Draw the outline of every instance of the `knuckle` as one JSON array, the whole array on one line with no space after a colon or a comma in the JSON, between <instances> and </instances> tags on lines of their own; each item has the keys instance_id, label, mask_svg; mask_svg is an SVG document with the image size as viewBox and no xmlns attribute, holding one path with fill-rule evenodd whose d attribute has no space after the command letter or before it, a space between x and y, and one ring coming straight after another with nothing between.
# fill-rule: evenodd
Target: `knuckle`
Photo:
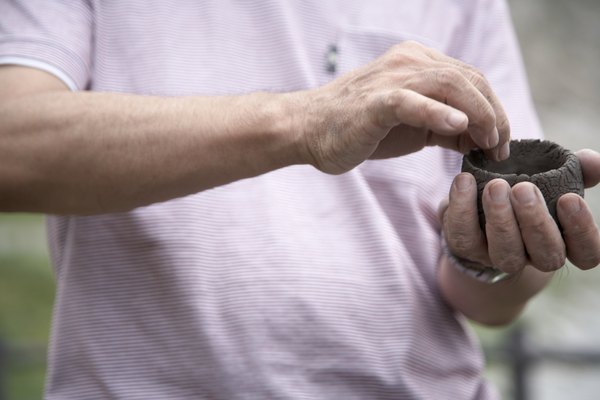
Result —
<instances>
[{"instance_id":1,"label":"knuckle","mask_svg":"<svg viewBox=\"0 0 600 400\"><path fill-rule=\"evenodd\" d=\"M480 88L485 85L484 77L481 75L472 71L469 71L468 75L468 79L470 83L472 83L475 87Z\"/></svg>"},{"instance_id":2,"label":"knuckle","mask_svg":"<svg viewBox=\"0 0 600 400\"><path fill-rule=\"evenodd\" d=\"M496 125L498 130L500 134L504 134L508 139L510 136L510 124L508 120L509 119L504 116L500 117L502 118L496 118Z\"/></svg>"},{"instance_id":3,"label":"knuckle","mask_svg":"<svg viewBox=\"0 0 600 400\"><path fill-rule=\"evenodd\" d=\"M493 231L494 234L503 238L508 239L514 232L514 223L511 217L504 215L496 216L492 219L491 219L486 216L486 226L489 226L489 229Z\"/></svg>"},{"instance_id":4,"label":"knuckle","mask_svg":"<svg viewBox=\"0 0 600 400\"><path fill-rule=\"evenodd\" d=\"M401 91L396 93L383 94L376 97L374 101L377 109L393 110L397 107L402 104L402 95Z\"/></svg>"},{"instance_id":5,"label":"knuckle","mask_svg":"<svg viewBox=\"0 0 600 400\"><path fill-rule=\"evenodd\" d=\"M416 42L410 41L405 41L392 46L386 54L385 57L386 62L392 67L403 66L413 66L421 64L420 57L423 52L422 45L421 45Z\"/></svg>"},{"instance_id":6,"label":"knuckle","mask_svg":"<svg viewBox=\"0 0 600 400\"><path fill-rule=\"evenodd\" d=\"M402 107L402 105L405 101L405 95L402 90L397 92L378 95L372 98L371 117L374 124L379 127L388 129L389 127L394 125L396 110Z\"/></svg>"},{"instance_id":7,"label":"knuckle","mask_svg":"<svg viewBox=\"0 0 600 400\"><path fill-rule=\"evenodd\" d=\"M421 103L418 109L419 114L419 116L423 122L431 118L435 115L435 110L434 103L430 101L426 101L426 102Z\"/></svg>"},{"instance_id":8,"label":"knuckle","mask_svg":"<svg viewBox=\"0 0 600 400\"><path fill-rule=\"evenodd\" d=\"M389 49L388 54L392 55L393 56L397 56L404 53L406 50L410 48L406 43L407 42L402 42L392 45Z\"/></svg>"},{"instance_id":9,"label":"knuckle","mask_svg":"<svg viewBox=\"0 0 600 400\"><path fill-rule=\"evenodd\" d=\"M460 256L466 257L475 250L475 242L472 237L465 232L458 231L453 233L451 237L448 241L448 245L453 254Z\"/></svg>"},{"instance_id":10,"label":"knuckle","mask_svg":"<svg viewBox=\"0 0 600 400\"><path fill-rule=\"evenodd\" d=\"M483 202L486 217L487 227L486 229L503 238L507 238L517 233L517 223L515 219L514 214L509 204L490 204L488 199L489 193L486 193L486 197L484 197ZM487 186L484 190L488 189Z\"/></svg>"},{"instance_id":11,"label":"knuckle","mask_svg":"<svg viewBox=\"0 0 600 400\"><path fill-rule=\"evenodd\" d=\"M496 126L496 117L494 112L489 102L485 101L481 95L479 98L475 98L475 105L476 111L479 116L479 121L483 124L487 124L491 126Z\"/></svg>"},{"instance_id":12,"label":"knuckle","mask_svg":"<svg viewBox=\"0 0 600 400\"><path fill-rule=\"evenodd\" d=\"M401 49L407 48L410 49L421 49L425 47L420 43L414 40L406 40L394 46L396 47L396 46Z\"/></svg>"},{"instance_id":13,"label":"knuckle","mask_svg":"<svg viewBox=\"0 0 600 400\"><path fill-rule=\"evenodd\" d=\"M526 230L530 234L535 235L539 237L544 236L547 232L548 221L546 219L536 218L529 221L520 221L522 228Z\"/></svg>"},{"instance_id":14,"label":"knuckle","mask_svg":"<svg viewBox=\"0 0 600 400\"><path fill-rule=\"evenodd\" d=\"M472 66L468 66L469 75L469 79L473 85L474 85L479 88L480 87L489 87L490 85L489 81L487 79L483 73L476 68Z\"/></svg>"},{"instance_id":15,"label":"knuckle","mask_svg":"<svg viewBox=\"0 0 600 400\"><path fill-rule=\"evenodd\" d=\"M464 77L460 73L453 69L447 68L441 69L436 69L430 72L433 76L431 78L437 87L438 93L440 95L447 97L453 93L461 92L464 87Z\"/></svg>"},{"instance_id":16,"label":"knuckle","mask_svg":"<svg viewBox=\"0 0 600 400\"><path fill-rule=\"evenodd\" d=\"M450 88L456 88L464 79L463 75L454 68L442 68L435 70L435 75L437 83L443 87Z\"/></svg>"},{"instance_id":17,"label":"knuckle","mask_svg":"<svg viewBox=\"0 0 600 400\"><path fill-rule=\"evenodd\" d=\"M416 42L408 41L402 41L404 42L397 43L393 45L390 49L390 53L395 57L406 54L409 54L417 49L417 44Z\"/></svg>"}]
</instances>

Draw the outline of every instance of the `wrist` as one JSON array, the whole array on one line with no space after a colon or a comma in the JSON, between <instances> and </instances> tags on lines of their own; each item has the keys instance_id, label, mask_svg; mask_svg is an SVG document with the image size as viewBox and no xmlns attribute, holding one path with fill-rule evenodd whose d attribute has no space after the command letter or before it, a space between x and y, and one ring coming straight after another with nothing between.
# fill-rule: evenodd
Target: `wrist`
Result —
<instances>
[{"instance_id":1,"label":"wrist","mask_svg":"<svg viewBox=\"0 0 600 400\"><path fill-rule=\"evenodd\" d=\"M319 168L316 155L318 144L314 133L318 132L317 123L315 119L314 106L315 100L312 94L315 90L304 90L284 94L281 104L283 114L281 120L285 124L284 128L293 142L297 164L307 164Z\"/></svg>"},{"instance_id":2,"label":"wrist","mask_svg":"<svg viewBox=\"0 0 600 400\"><path fill-rule=\"evenodd\" d=\"M448 263L456 270L463 274L471 277L478 281L489 284L493 284L511 279L517 275L504 272L495 267L486 265L463 258L456 256L450 251L444 238L442 236L442 248L448 260Z\"/></svg>"},{"instance_id":3,"label":"wrist","mask_svg":"<svg viewBox=\"0 0 600 400\"><path fill-rule=\"evenodd\" d=\"M303 146L302 129L299 121L301 113L305 112L291 93L272 94L262 93L255 93L255 100L259 105L259 111L263 130L270 144L271 156L275 164L273 169L294 165L307 163Z\"/></svg>"}]
</instances>

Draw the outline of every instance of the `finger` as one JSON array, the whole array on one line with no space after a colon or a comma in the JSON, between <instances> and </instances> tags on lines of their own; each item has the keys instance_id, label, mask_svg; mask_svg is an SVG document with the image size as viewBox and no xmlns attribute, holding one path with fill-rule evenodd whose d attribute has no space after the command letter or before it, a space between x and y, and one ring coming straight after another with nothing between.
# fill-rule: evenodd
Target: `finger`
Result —
<instances>
[{"instance_id":1,"label":"finger","mask_svg":"<svg viewBox=\"0 0 600 400\"><path fill-rule=\"evenodd\" d=\"M489 85L486 79L480 73L474 73L469 70L463 70L460 71L467 76L466 77L484 96L491 106L494 112L496 123L496 128L499 137L498 144L493 148L485 151L487 156L497 161L506 160L510 155L510 126L507 115L499 100Z\"/></svg>"},{"instance_id":2,"label":"finger","mask_svg":"<svg viewBox=\"0 0 600 400\"><path fill-rule=\"evenodd\" d=\"M585 187L587 188L592 187L600 183L600 153L590 149L585 149L575 152L580 162L583 174Z\"/></svg>"},{"instance_id":3,"label":"finger","mask_svg":"<svg viewBox=\"0 0 600 400\"><path fill-rule=\"evenodd\" d=\"M401 124L389 130L389 132L378 144L376 149L368 159L379 159L392 158L416 152L422 149L425 145L430 131L426 128L409 126L410 125Z\"/></svg>"},{"instance_id":4,"label":"finger","mask_svg":"<svg viewBox=\"0 0 600 400\"><path fill-rule=\"evenodd\" d=\"M561 196L557 204L557 214L563 228L563 235L567 250L567 256L572 263L581 269L590 269L595 267L600 264L600 233L589 208L583 199L577 195L572 193Z\"/></svg>"},{"instance_id":5,"label":"finger","mask_svg":"<svg viewBox=\"0 0 600 400\"><path fill-rule=\"evenodd\" d=\"M504 109L500 101L493 90L489 82L481 72L473 66L459 60L446 55L434 49L429 49L427 54L436 61L454 66L469 81L478 89L487 100L493 109L496 117L496 127L498 131L499 139L498 145L488 152L496 160L503 160L509 157L510 153L510 149L509 145L510 139L510 126L508 118Z\"/></svg>"},{"instance_id":6,"label":"finger","mask_svg":"<svg viewBox=\"0 0 600 400\"><path fill-rule=\"evenodd\" d=\"M454 68L438 68L416 72L413 77L405 82L406 87L426 96L447 104L465 113L469 120L468 131L475 143L482 149L490 149L496 147L499 141L499 136L496 126L495 112L490 104L480 91L459 72Z\"/></svg>"},{"instance_id":7,"label":"finger","mask_svg":"<svg viewBox=\"0 0 600 400\"><path fill-rule=\"evenodd\" d=\"M468 123L467 115L459 110L411 90L402 89L388 94L384 97L378 105L383 111L375 114L381 116L380 124L385 127L390 128L402 124L423 128L437 132L441 134L454 135L464 131L467 127Z\"/></svg>"},{"instance_id":8,"label":"finger","mask_svg":"<svg viewBox=\"0 0 600 400\"><path fill-rule=\"evenodd\" d=\"M542 195L536 186L528 182L522 182L513 187L511 193L511 203L521 230L521 235L532 265L542 271L552 271L558 269L564 265L566 256L566 249L560 232L556 224L550 215Z\"/></svg>"},{"instance_id":9,"label":"finger","mask_svg":"<svg viewBox=\"0 0 600 400\"><path fill-rule=\"evenodd\" d=\"M372 159L380 159L396 157L416 152L427 146L439 146L457 151L465 154L477 147L466 132L455 136L440 135L426 128L418 127L403 124L392 128L384 139L379 142L376 149L369 158Z\"/></svg>"},{"instance_id":10,"label":"finger","mask_svg":"<svg viewBox=\"0 0 600 400\"><path fill-rule=\"evenodd\" d=\"M484 235L480 228L477 207L477 189L474 177L470 174L466 173L461 173L455 177L454 181L450 190L450 198L447 210L444 215L444 235L450 251L458 257L488 265L490 265Z\"/></svg>"},{"instance_id":11,"label":"finger","mask_svg":"<svg viewBox=\"0 0 600 400\"><path fill-rule=\"evenodd\" d=\"M450 149L455 150L463 154L466 154L473 149L477 147L476 143L472 139L468 132L464 132L459 135L453 136L441 135L433 133L428 136L426 146L438 146Z\"/></svg>"},{"instance_id":12,"label":"finger","mask_svg":"<svg viewBox=\"0 0 600 400\"><path fill-rule=\"evenodd\" d=\"M527 257L520 229L512 208L510 197L511 187L505 180L499 179L494 179L485 186L482 198L483 205L486 218L486 234L488 246L488 252L492 265L501 270L508 273L514 273L518 272L524 268L527 262Z\"/></svg>"}]
</instances>

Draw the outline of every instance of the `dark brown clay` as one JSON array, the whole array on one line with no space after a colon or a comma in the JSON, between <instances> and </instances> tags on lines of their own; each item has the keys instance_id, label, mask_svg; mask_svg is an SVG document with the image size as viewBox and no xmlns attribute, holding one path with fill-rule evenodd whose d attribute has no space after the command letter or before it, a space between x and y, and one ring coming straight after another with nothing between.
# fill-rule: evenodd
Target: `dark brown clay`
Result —
<instances>
[{"instance_id":1,"label":"dark brown clay","mask_svg":"<svg viewBox=\"0 0 600 400\"><path fill-rule=\"evenodd\" d=\"M520 182L526 181L535 184L540 190L543 195L551 215L560 227L556 213L556 204L560 196L566 193L575 193L583 197L584 193L583 177L579 161L574 153L550 141L530 140L512 140L510 144L510 157L506 160L498 162L486 159L482 150L474 150L463 157L462 171L471 173L476 178L478 189L478 205L480 225L485 232L485 217L482 206L482 195L485 185L493 179L498 178L506 180L511 187Z\"/></svg>"}]
</instances>

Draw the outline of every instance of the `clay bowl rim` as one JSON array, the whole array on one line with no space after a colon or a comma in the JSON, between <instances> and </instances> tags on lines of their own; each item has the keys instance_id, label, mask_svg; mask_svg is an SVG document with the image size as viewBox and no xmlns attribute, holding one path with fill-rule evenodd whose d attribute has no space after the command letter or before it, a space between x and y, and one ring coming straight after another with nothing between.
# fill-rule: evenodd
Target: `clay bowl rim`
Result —
<instances>
[{"instance_id":1,"label":"clay bowl rim","mask_svg":"<svg viewBox=\"0 0 600 400\"><path fill-rule=\"evenodd\" d=\"M473 172L477 171L481 171L489 177L488 182L498 178L506 180L505 177L517 177L517 182L514 184L524 181L533 181L535 176L537 178L542 178L550 172L554 171L558 171L561 176L569 169L569 160L577 157L575 153L553 141L537 139L515 139L510 141L511 151L511 155L507 160L499 161L495 161L486 159L481 149L475 149L466 154L464 158L471 168ZM520 174L516 173L502 173L489 170L477 165L470 159L473 154L479 154L481 158L484 162L488 162L501 163L511 159L513 152L512 145L519 145L523 143L536 143L537 141L539 145L547 146L547 153L557 149L565 158L561 165L557 168L551 168L529 175L524 173Z\"/></svg>"}]
</instances>

